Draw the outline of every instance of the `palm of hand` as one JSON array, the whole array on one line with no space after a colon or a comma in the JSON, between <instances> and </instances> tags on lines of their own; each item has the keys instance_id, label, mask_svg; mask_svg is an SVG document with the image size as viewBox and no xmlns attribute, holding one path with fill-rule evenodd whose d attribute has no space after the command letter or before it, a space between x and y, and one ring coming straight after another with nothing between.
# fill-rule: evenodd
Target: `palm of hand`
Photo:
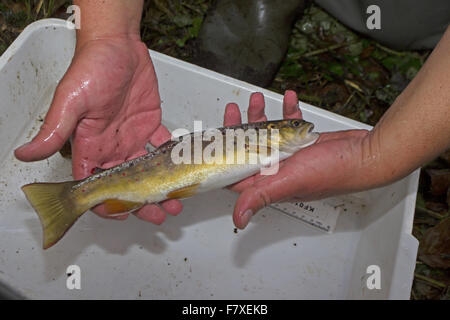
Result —
<instances>
[{"instance_id":1,"label":"palm of hand","mask_svg":"<svg viewBox=\"0 0 450 320\"><path fill-rule=\"evenodd\" d=\"M147 141L157 146L170 139L170 133L161 123L161 110L156 75L146 47L142 42L128 39L103 39L86 42L82 47L76 49L75 55L70 67L57 87L52 104L39 133L30 144L16 150L16 157L26 161L42 159L51 155L62 146L66 139L72 136L72 165L74 179L82 179L92 174L95 168L108 168L144 154ZM135 213L139 218L159 224L163 222L167 212L174 215L181 211L181 202L172 200L163 202L161 206L146 205ZM94 211L104 217L109 217L101 204ZM114 218L123 219L128 215L121 215Z\"/></svg>"},{"instance_id":2,"label":"palm of hand","mask_svg":"<svg viewBox=\"0 0 450 320\"><path fill-rule=\"evenodd\" d=\"M322 198L339 193L351 191L346 189L345 182L348 178L347 174L353 171L353 166L358 165L355 160L362 159L358 156L361 149L361 142L369 133L365 130L348 130L321 134L315 144L299 151L289 158L279 164L279 171L273 175L263 175L257 174L230 186L231 190L241 193L236 203L233 215L234 224L239 228L245 228L252 214L266 206L275 202L297 200L307 201ZM268 120L264 112L265 105L263 95L258 93L251 95L248 111L249 122L255 122ZM285 119L302 118L302 114L298 106L298 101L296 93L292 91L287 91L284 98L283 107L283 114ZM228 104L225 113L225 125L235 125L241 123L241 116L239 108L236 104Z\"/></svg>"},{"instance_id":3,"label":"palm of hand","mask_svg":"<svg viewBox=\"0 0 450 320\"><path fill-rule=\"evenodd\" d=\"M346 172L345 167L354 165L354 151L358 148L363 138L367 135L367 131L363 130L349 130L336 132L322 133L314 145L297 152L289 158L281 162L277 174L270 176L263 176L258 174L240 182L232 187L232 191L243 192L248 188L260 187L271 184L270 193L265 193L263 187L259 196L264 206L274 202L285 201L309 201L337 194L334 192L340 188L345 192L343 184Z\"/></svg>"},{"instance_id":4,"label":"palm of hand","mask_svg":"<svg viewBox=\"0 0 450 320\"><path fill-rule=\"evenodd\" d=\"M94 167L108 168L145 153L145 146L148 141L158 145L170 138L170 134L161 125L161 109L156 77L145 46L138 44L134 50L128 46L108 42L103 44L87 45L81 49L66 76L70 84L63 83L61 87L67 86L73 92L75 87L78 95L82 96L82 104L79 108L82 113L82 117L73 134L73 170L74 178L81 179L91 174ZM62 91L62 95L72 95Z\"/></svg>"}]
</instances>

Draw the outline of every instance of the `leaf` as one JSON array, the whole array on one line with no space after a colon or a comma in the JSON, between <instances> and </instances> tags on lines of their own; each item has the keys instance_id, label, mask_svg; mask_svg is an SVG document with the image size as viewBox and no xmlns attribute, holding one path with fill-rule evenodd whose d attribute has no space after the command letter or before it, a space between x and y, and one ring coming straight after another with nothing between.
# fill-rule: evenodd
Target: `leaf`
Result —
<instances>
[{"instance_id":1,"label":"leaf","mask_svg":"<svg viewBox=\"0 0 450 320\"><path fill-rule=\"evenodd\" d=\"M417 193L416 202L416 207L426 208L425 207L425 201L423 196L421 192L419 192Z\"/></svg>"},{"instance_id":2,"label":"leaf","mask_svg":"<svg viewBox=\"0 0 450 320\"><path fill-rule=\"evenodd\" d=\"M430 228L425 232L424 236L421 241L419 248L419 259L431 267L448 269L450 266L450 217L442 221L434 227Z\"/></svg>"},{"instance_id":3,"label":"leaf","mask_svg":"<svg viewBox=\"0 0 450 320\"><path fill-rule=\"evenodd\" d=\"M374 81L378 79L380 77L380 73L378 72L371 72L369 73L368 73L367 77L370 81Z\"/></svg>"},{"instance_id":4,"label":"leaf","mask_svg":"<svg viewBox=\"0 0 450 320\"><path fill-rule=\"evenodd\" d=\"M427 169L426 171L429 176L431 180L430 193L436 196L446 195L447 191L450 186L450 169L444 169L440 170L432 169Z\"/></svg>"},{"instance_id":5,"label":"leaf","mask_svg":"<svg viewBox=\"0 0 450 320\"><path fill-rule=\"evenodd\" d=\"M347 50L351 56L358 56L362 53L363 49L363 44L361 42L357 42L352 44L347 47Z\"/></svg>"},{"instance_id":6,"label":"leaf","mask_svg":"<svg viewBox=\"0 0 450 320\"><path fill-rule=\"evenodd\" d=\"M193 24L193 20L190 16L186 15L178 15L173 17L173 22L179 27L185 27Z\"/></svg>"},{"instance_id":7,"label":"leaf","mask_svg":"<svg viewBox=\"0 0 450 320\"><path fill-rule=\"evenodd\" d=\"M376 48L372 51L371 56L375 59L381 61L383 59L387 56L387 53L378 48Z\"/></svg>"},{"instance_id":8,"label":"leaf","mask_svg":"<svg viewBox=\"0 0 450 320\"><path fill-rule=\"evenodd\" d=\"M176 42L177 46L182 47L184 47L186 42L188 38L188 36L186 36L180 39L176 39L175 44Z\"/></svg>"},{"instance_id":9,"label":"leaf","mask_svg":"<svg viewBox=\"0 0 450 320\"><path fill-rule=\"evenodd\" d=\"M344 74L344 70L341 64L335 63L331 63L329 66L329 71L339 76L342 76Z\"/></svg>"},{"instance_id":10,"label":"leaf","mask_svg":"<svg viewBox=\"0 0 450 320\"><path fill-rule=\"evenodd\" d=\"M203 22L203 18L201 17L197 17L192 20L192 25L188 30L189 34L191 38L197 38L199 34L200 30L201 27Z\"/></svg>"},{"instance_id":11,"label":"leaf","mask_svg":"<svg viewBox=\"0 0 450 320\"><path fill-rule=\"evenodd\" d=\"M419 300L434 300L439 299L440 294L440 290L431 286L430 286L426 283L419 281L415 280L417 281L414 281L414 285L413 290L415 294Z\"/></svg>"},{"instance_id":12,"label":"leaf","mask_svg":"<svg viewBox=\"0 0 450 320\"><path fill-rule=\"evenodd\" d=\"M389 70L393 71L395 67L398 66L400 58L393 56L389 56L385 58L380 62L384 65L382 66L386 67Z\"/></svg>"},{"instance_id":13,"label":"leaf","mask_svg":"<svg viewBox=\"0 0 450 320\"><path fill-rule=\"evenodd\" d=\"M288 78L293 77L297 77L302 74L304 73L304 72L301 65L297 63L293 63L289 64L286 64L281 67L280 72L283 76Z\"/></svg>"}]
</instances>

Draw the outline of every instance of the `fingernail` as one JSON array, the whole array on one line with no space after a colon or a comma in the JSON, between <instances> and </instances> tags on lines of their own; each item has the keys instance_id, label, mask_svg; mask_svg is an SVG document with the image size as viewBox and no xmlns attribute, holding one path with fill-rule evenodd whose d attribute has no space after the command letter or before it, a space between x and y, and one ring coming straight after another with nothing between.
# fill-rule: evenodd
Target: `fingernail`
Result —
<instances>
[{"instance_id":1,"label":"fingernail","mask_svg":"<svg viewBox=\"0 0 450 320\"><path fill-rule=\"evenodd\" d=\"M241 221L243 225L242 229L244 229L248 224L250 220L253 215L253 211L249 209L243 213L241 217Z\"/></svg>"}]
</instances>

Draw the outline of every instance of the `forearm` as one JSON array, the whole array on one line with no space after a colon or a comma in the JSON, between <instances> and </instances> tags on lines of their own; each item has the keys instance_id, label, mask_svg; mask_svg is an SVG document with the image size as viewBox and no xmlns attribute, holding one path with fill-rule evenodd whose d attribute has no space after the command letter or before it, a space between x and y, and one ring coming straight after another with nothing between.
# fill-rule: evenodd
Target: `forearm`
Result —
<instances>
[{"instance_id":1,"label":"forearm","mask_svg":"<svg viewBox=\"0 0 450 320\"><path fill-rule=\"evenodd\" d=\"M428 162L450 147L450 27L417 75L404 91L396 100L365 140L363 144L361 159L361 166L364 170L366 183L370 183L376 186L392 182L405 176L417 168Z\"/></svg>"},{"instance_id":2,"label":"forearm","mask_svg":"<svg viewBox=\"0 0 450 320\"><path fill-rule=\"evenodd\" d=\"M143 4L143 0L105 0L101 1L85 0L75 0L72 2L80 7L81 15L81 27L77 31L77 46L81 45L88 41L98 39L113 37L129 37L133 39L140 40L140 26Z\"/></svg>"}]
</instances>

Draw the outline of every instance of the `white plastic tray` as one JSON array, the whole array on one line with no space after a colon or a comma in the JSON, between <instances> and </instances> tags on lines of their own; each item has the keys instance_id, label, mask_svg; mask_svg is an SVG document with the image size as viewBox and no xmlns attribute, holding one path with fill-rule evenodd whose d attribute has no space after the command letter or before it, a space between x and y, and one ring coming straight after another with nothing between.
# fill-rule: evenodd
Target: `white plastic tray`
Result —
<instances>
[{"instance_id":1,"label":"white plastic tray","mask_svg":"<svg viewBox=\"0 0 450 320\"><path fill-rule=\"evenodd\" d=\"M264 299L409 299L418 242L411 234L419 171L390 186L341 199L347 209L340 214L334 234L328 234L315 230L269 207L256 215L246 230L235 233L231 217L236 195L226 190L211 192L184 201L184 211L177 217L169 217L162 226L156 226L131 217L124 222L105 220L91 213L84 215L59 243L47 251L41 250L42 240L41 227L36 214L29 205L20 189L21 185L35 181L59 181L71 179L70 162L57 154L46 160L34 163L21 163L13 157L13 149L34 135L41 124L37 118L45 115L55 87L70 63L74 48L75 33L65 27L65 21L51 19L38 21L27 27L0 59L0 280L28 298L113 298ZM235 101L244 109L252 92L259 91L265 93L268 118L281 119L282 96L248 84L155 52L150 51L159 80L164 122L171 129L182 127L192 129L194 120L202 120L212 127L221 125L225 103ZM305 119L314 122L318 131L368 127L360 123L305 104L301 103ZM66 268L73 263L81 267L81 290L67 290L66 285ZM366 283L368 265L379 265L381 272L381 289L368 289Z\"/></svg>"}]
</instances>

